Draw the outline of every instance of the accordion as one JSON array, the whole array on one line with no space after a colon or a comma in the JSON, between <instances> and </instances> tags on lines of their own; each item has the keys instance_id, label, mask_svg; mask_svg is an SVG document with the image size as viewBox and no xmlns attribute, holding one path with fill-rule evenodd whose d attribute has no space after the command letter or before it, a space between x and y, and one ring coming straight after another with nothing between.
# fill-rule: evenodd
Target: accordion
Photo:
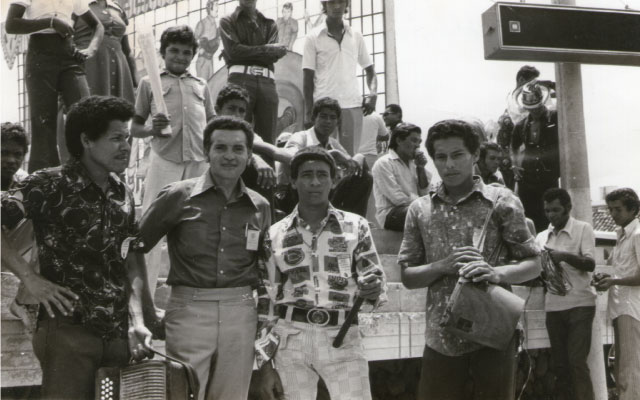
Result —
<instances>
[{"instance_id":1,"label":"accordion","mask_svg":"<svg viewBox=\"0 0 640 400\"><path fill-rule=\"evenodd\" d=\"M166 358L165 360L146 360L139 363L123 367L104 367L99 369L96 375L95 388L95 400L192 400L197 398L199 388L197 376L192 367L188 364L155 351L153 352Z\"/></svg>"},{"instance_id":2,"label":"accordion","mask_svg":"<svg viewBox=\"0 0 640 400\"><path fill-rule=\"evenodd\" d=\"M548 250L543 250L541 253L541 260L542 268L541 277L545 285L547 292L560 296L567 296L568 291L572 289L572 285L567 278L563 268L555 263L551 257Z\"/></svg>"}]
</instances>

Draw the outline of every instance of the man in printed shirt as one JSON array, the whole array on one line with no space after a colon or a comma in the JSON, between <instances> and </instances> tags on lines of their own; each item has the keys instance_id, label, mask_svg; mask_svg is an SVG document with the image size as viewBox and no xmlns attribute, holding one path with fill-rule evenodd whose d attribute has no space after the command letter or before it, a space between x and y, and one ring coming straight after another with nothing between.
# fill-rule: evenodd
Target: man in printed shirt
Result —
<instances>
[{"instance_id":1,"label":"man in printed shirt","mask_svg":"<svg viewBox=\"0 0 640 400\"><path fill-rule=\"evenodd\" d=\"M314 102L323 97L330 97L338 100L342 107L342 116L339 129L339 141L351 156L358 148L362 129L363 117L375 111L377 96L377 79L374 66L360 32L354 30L344 22L344 15L348 12L349 0L321 0L323 12L326 16L326 21L315 28L306 36L303 55L303 88L305 104L305 127L313 123L312 113ZM360 81L357 77L357 65L364 69L370 94L363 100L359 87Z\"/></svg>"},{"instance_id":2,"label":"man in printed shirt","mask_svg":"<svg viewBox=\"0 0 640 400\"><path fill-rule=\"evenodd\" d=\"M535 277L540 273L539 250L526 224L521 203L511 191L505 188L485 185L478 177L473 177L473 166L478 157L479 137L467 122L456 120L444 120L429 128L426 147L442 179L442 183L430 189L429 194L414 201L409 207L398 262L402 269L402 282L407 288L414 289L428 287L427 300L426 346L424 351L418 398L449 399L466 399L465 386L473 378L473 397L480 399L511 399L515 396L516 340L515 332L509 345L502 351L486 347L457 337L441 328L440 322L450 296L460 276L476 281L504 285L523 282ZM481 234L489 214L484 251L480 252L473 244Z\"/></svg>"},{"instance_id":3,"label":"man in printed shirt","mask_svg":"<svg viewBox=\"0 0 640 400\"><path fill-rule=\"evenodd\" d=\"M285 398L295 400L315 399L319 376L326 383L331 399L371 399L367 361L364 357L358 329L354 325L348 332L341 347L333 348L332 343L356 297L359 296L374 304L386 296L386 280L366 220L360 216L334 208L329 201L329 194L336 175L336 163L326 150L314 146L297 152L291 164L291 173L300 201L292 213L269 229L270 242L265 240L268 276L271 283L270 296L276 305L271 310L278 319L273 330L280 338L280 345L275 356L275 367L282 381Z\"/></svg>"},{"instance_id":4,"label":"man in printed shirt","mask_svg":"<svg viewBox=\"0 0 640 400\"><path fill-rule=\"evenodd\" d=\"M251 155L253 133L249 124L238 118L224 116L213 119L204 130L204 147L210 167L199 177L173 183L163 189L143 217L140 224L141 239L144 252L153 247L166 234L171 268L166 283L171 286L171 293L165 316L167 354L191 363L196 371L200 384L198 399L216 399L243 400L247 398L254 357L253 345L257 327L257 313L252 291L259 283L257 260L263 234L270 227L270 210L268 202L256 192L245 187L240 177Z\"/></svg>"},{"instance_id":5,"label":"man in printed shirt","mask_svg":"<svg viewBox=\"0 0 640 400\"><path fill-rule=\"evenodd\" d=\"M370 194L373 180L369 171L369 167L366 163L364 155L359 153L351 157L342 145L336 139L331 136L343 116L341 107L337 100L326 97L317 100L314 104L312 114L314 124L310 129L292 134L284 148L292 154L307 147L320 147L326 149L341 167L345 169L344 175L333 180L335 184L331 192L330 198L333 205L340 209L358 214L365 217L368 199ZM297 191L291 186L285 200L280 203L293 207L297 202ZM291 212L292 208L279 208L287 212ZM288 176L285 181L289 181Z\"/></svg>"},{"instance_id":6,"label":"man in printed shirt","mask_svg":"<svg viewBox=\"0 0 640 400\"><path fill-rule=\"evenodd\" d=\"M141 299L146 299L152 311L144 273L144 259L128 252L132 239L137 235L132 194L118 177L127 166L130 149L128 142L128 121L133 115L133 107L121 98L90 96L72 106L67 116L65 132L68 149L73 158L65 166L36 171L2 196L2 263L15 273L32 296L41 304L36 332L33 338L34 352L42 368L42 394L44 398L61 399L93 398L95 373L101 367L127 365L131 356L137 359L147 354L151 341L151 334L144 325ZM5 229L11 229L26 218L33 222L39 257L40 275L20 256L5 235Z\"/></svg>"},{"instance_id":7,"label":"man in printed shirt","mask_svg":"<svg viewBox=\"0 0 640 400\"><path fill-rule=\"evenodd\" d=\"M617 231L617 243L609 260L614 270L613 276L604 277L596 282L596 290L609 290L608 307L608 316L613 322L615 341L616 369L616 386L620 400L628 400L637 399L640 394L640 222L637 217L640 210L640 201L637 194L631 188L622 188L607 194L606 200L611 216L619 227Z\"/></svg>"},{"instance_id":8,"label":"man in printed shirt","mask_svg":"<svg viewBox=\"0 0 640 400\"><path fill-rule=\"evenodd\" d=\"M287 54L287 46L278 43L278 28L275 21L266 17L256 9L257 0L239 0L239 5L233 13L220 19L220 33L224 49L222 54L229 71L228 83L232 83L243 87L250 93L250 104L247 110L246 121L253 122L256 133L261 136L264 141L273 144L275 140L277 122L278 98L274 76L274 63Z\"/></svg>"},{"instance_id":9,"label":"man in printed shirt","mask_svg":"<svg viewBox=\"0 0 640 400\"><path fill-rule=\"evenodd\" d=\"M565 398L587 400L594 399L594 393L587 361L591 345L592 324L594 319L596 294L590 284L595 264L595 238L592 227L588 223L577 220L569 215L572 207L570 194L562 188L553 188L546 191L543 196L545 213L550 222L549 228L538 234L536 240L541 248L546 248L551 258L563 271L572 288L564 295L553 294L547 290L545 297L546 325L552 350L551 354L556 375L558 389L564 392Z\"/></svg>"},{"instance_id":10,"label":"man in printed shirt","mask_svg":"<svg viewBox=\"0 0 640 400\"><path fill-rule=\"evenodd\" d=\"M427 195L430 175L425 168L427 161L426 157L423 153L418 151L421 141L421 130L417 125L402 123L393 128L389 146L389 152L373 165L374 193L377 211L376 217L380 226L390 230L403 231L408 208L412 201L423 195Z\"/></svg>"}]
</instances>

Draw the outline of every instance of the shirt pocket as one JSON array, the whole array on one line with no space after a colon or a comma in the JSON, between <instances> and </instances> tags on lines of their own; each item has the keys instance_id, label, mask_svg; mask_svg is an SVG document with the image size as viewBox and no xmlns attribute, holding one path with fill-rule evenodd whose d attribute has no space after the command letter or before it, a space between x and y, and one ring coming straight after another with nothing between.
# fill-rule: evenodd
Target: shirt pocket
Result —
<instances>
[{"instance_id":1,"label":"shirt pocket","mask_svg":"<svg viewBox=\"0 0 640 400\"><path fill-rule=\"evenodd\" d=\"M304 336L301 329L293 328L293 325L289 323L278 322L273 329L273 333L278 335L280 340L275 360L277 365L278 364L283 366L296 364L296 361L300 362L302 357L304 357L305 346L304 345Z\"/></svg>"}]
</instances>

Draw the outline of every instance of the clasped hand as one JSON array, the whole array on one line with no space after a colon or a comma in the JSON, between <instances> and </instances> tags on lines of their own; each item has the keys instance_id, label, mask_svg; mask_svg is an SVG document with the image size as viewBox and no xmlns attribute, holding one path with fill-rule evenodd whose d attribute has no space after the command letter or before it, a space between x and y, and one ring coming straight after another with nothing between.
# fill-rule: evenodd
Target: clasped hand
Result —
<instances>
[{"instance_id":1,"label":"clasped hand","mask_svg":"<svg viewBox=\"0 0 640 400\"><path fill-rule=\"evenodd\" d=\"M464 246L462 247L454 248L451 254L443 260L443 265L447 274L452 275L457 275L464 278L469 279L474 282L479 282L484 281L499 284L500 278L495 268L487 263L479 250L472 246Z\"/></svg>"}]
</instances>

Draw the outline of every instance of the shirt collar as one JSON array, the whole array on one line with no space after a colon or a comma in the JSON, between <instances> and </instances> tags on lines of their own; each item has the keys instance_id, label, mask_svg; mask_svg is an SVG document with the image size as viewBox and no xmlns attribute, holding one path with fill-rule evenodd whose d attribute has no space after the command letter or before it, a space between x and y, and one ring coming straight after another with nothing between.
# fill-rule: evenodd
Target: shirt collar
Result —
<instances>
[{"instance_id":1,"label":"shirt collar","mask_svg":"<svg viewBox=\"0 0 640 400\"><path fill-rule=\"evenodd\" d=\"M230 17L234 22L238 20L241 15L244 15L243 10L239 5L230 16ZM259 19L261 19L266 20L267 18L258 10L256 10L258 20Z\"/></svg>"},{"instance_id":2,"label":"shirt collar","mask_svg":"<svg viewBox=\"0 0 640 400\"><path fill-rule=\"evenodd\" d=\"M461 203L471 196L473 193L477 192L479 193L488 200L491 200L490 196L487 193L487 187L479 176L473 176L474 183L469 193L459 200L455 204ZM444 182L440 181L437 185L430 187L429 194L431 198L438 197L443 201L447 203L454 204L453 200L448 195L445 190Z\"/></svg>"},{"instance_id":3,"label":"shirt collar","mask_svg":"<svg viewBox=\"0 0 640 400\"><path fill-rule=\"evenodd\" d=\"M71 183L70 187L74 192L78 192L95 183L90 176L86 168L82 162L75 158L71 158L67 163L62 166L62 173L66 176L67 180ZM123 189L124 184L115 173L109 173L108 178L108 182L113 190L118 190Z\"/></svg>"},{"instance_id":4,"label":"shirt collar","mask_svg":"<svg viewBox=\"0 0 640 400\"><path fill-rule=\"evenodd\" d=\"M556 234L555 233L554 228L552 224L549 224L549 234L559 236L561 232L565 232L570 238L572 238L572 234L574 222L574 218L570 216L567 222L563 228Z\"/></svg>"},{"instance_id":5,"label":"shirt collar","mask_svg":"<svg viewBox=\"0 0 640 400\"><path fill-rule=\"evenodd\" d=\"M329 204L327 216L323 220L321 224L323 228L329 223L335 221L339 227L341 232L344 232L344 228L343 224L344 220L344 213L340 210L336 208L330 203ZM284 221L286 229L287 230L293 229L298 225L298 221L302 219L299 217L298 208L297 204L292 213L287 216Z\"/></svg>"},{"instance_id":6,"label":"shirt collar","mask_svg":"<svg viewBox=\"0 0 640 400\"><path fill-rule=\"evenodd\" d=\"M187 69L183 74L179 75L176 75L172 73L165 68L164 68L160 75L168 75L173 77L182 78L195 78Z\"/></svg>"},{"instance_id":7,"label":"shirt collar","mask_svg":"<svg viewBox=\"0 0 640 400\"><path fill-rule=\"evenodd\" d=\"M321 146L321 144L319 140L315 131L315 127L312 126L311 128L306 131L306 134L308 138L308 147L315 146ZM326 149L333 149L334 147L331 142L332 142L332 138L330 136L327 141L327 145Z\"/></svg>"},{"instance_id":8,"label":"shirt collar","mask_svg":"<svg viewBox=\"0 0 640 400\"><path fill-rule=\"evenodd\" d=\"M625 228L619 227L616 229L616 233L619 241L627 238L639 227L640 223L640 221L636 218L634 218L632 222L630 222Z\"/></svg>"},{"instance_id":9,"label":"shirt collar","mask_svg":"<svg viewBox=\"0 0 640 400\"><path fill-rule=\"evenodd\" d=\"M217 192L217 187L211 176L210 169L208 169L199 177L198 177L195 184L192 188L190 193L190 197L194 197L199 195L211 189L216 190ZM252 191L248 190L241 178L238 180L239 190L240 195L236 198L246 197L250 200L251 204L257 209L257 205L259 201L259 195Z\"/></svg>"},{"instance_id":10,"label":"shirt collar","mask_svg":"<svg viewBox=\"0 0 640 400\"><path fill-rule=\"evenodd\" d=\"M388 153L390 158L396 160L401 160L400 156L394 151L396 150L390 149L389 148Z\"/></svg>"}]
</instances>

